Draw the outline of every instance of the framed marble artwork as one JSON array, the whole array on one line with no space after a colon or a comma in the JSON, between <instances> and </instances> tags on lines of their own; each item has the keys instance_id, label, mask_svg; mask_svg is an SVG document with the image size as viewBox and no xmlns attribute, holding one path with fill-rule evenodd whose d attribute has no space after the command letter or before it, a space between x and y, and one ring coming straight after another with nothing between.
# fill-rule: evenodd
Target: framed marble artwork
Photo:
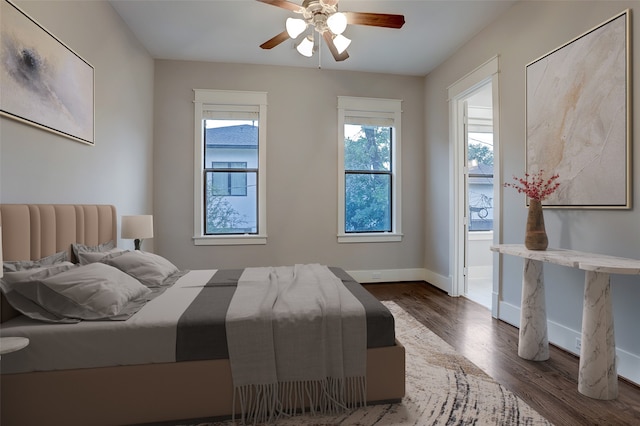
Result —
<instances>
[{"instance_id":1,"label":"framed marble artwork","mask_svg":"<svg viewBox=\"0 0 640 426\"><path fill-rule=\"evenodd\" d=\"M543 169L545 175L559 174L560 188L542 203L545 207L558 208L631 209L631 103L630 10L626 10L538 59L526 65L526 173L534 174Z\"/></svg>"},{"instance_id":2,"label":"framed marble artwork","mask_svg":"<svg viewBox=\"0 0 640 426\"><path fill-rule=\"evenodd\" d=\"M34 126L89 145L94 145L94 67L24 12L8 0L0 0L0 91L0 115Z\"/></svg>"}]
</instances>

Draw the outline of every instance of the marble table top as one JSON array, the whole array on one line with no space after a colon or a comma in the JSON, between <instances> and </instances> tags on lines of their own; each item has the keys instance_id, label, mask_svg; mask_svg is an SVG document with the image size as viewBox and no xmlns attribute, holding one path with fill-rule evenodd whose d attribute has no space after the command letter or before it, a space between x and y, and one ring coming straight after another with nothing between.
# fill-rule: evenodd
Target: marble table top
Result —
<instances>
[{"instance_id":1,"label":"marble table top","mask_svg":"<svg viewBox=\"0 0 640 426\"><path fill-rule=\"evenodd\" d=\"M633 275L640 275L640 260L634 259L610 256L564 249L554 248L547 248L547 250L530 250L521 244L500 244L489 247L492 251L521 257L580 269L593 272L610 273Z\"/></svg>"}]
</instances>

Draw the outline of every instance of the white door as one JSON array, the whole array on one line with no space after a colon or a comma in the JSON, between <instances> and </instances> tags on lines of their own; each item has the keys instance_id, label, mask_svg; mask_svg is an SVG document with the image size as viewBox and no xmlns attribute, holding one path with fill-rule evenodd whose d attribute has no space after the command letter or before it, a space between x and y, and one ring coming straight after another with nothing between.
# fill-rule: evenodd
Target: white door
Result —
<instances>
[{"instance_id":1,"label":"white door","mask_svg":"<svg viewBox=\"0 0 640 426\"><path fill-rule=\"evenodd\" d=\"M499 148L498 57L494 57L471 73L449 87L450 117L450 136L453 163L451 180L453 196L451 202L452 219L450 223L451 249L451 295L475 298L476 280L482 276L489 285L489 291L482 290L483 304L489 307L493 317L498 317L499 299L499 289L497 273L499 269L499 256L494 256L488 247L500 241L499 226L494 227L492 223L499 224L500 210L499 185L490 186L495 182L500 182L499 169ZM470 147L478 151L474 144L484 145L485 139L490 133L493 141L493 162L496 166L492 173L487 173L487 167L478 167L470 160L484 158L477 152L469 156ZM481 98L491 99L488 103L480 103ZM486 229L490 224L493 231ZM478 255L485 258L478 261Z\"/></svg>"},{"instance_id":2,"label":"white door","mask_svg":"<svg viewBox=\"0 0 640 426\"><path fill-rule=\"evenodd\" d=\"M494 213L493 209L494 189L493 120L492 83L488 82L474 91L464 101L464 136L461 141L464 145L464 179L465 207L464 244L465 248L464 265L465 277L464 296L490 309L492 302L493 255L489 248L493 242L493 223Z\"/></svg>"}]
</instances>

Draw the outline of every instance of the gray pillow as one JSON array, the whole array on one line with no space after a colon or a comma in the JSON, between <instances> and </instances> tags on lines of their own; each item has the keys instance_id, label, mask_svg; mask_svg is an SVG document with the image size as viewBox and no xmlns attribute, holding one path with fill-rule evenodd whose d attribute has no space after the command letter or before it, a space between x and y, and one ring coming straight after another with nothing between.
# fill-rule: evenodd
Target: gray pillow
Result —
<instances>
[{"instance_id":1,"label":"gray pillow","mask_svg":"<svg viewBox=\"0 0 640 426\"><path fill-rule=\"evenodd\" d=\"M66 251L62 251L45 257L38 260L5 261L3 263L3 272L14 272L21 271L49 266L68 261L68 256Z\"/></svg>"},{"instance_id":2,"label":"gray pillow","mask_svg":"<svg viewBox=\"0 0 640 426\"><path fill-rule=\"evenodd\" d=\"M76 258L81 265L86 265L92 263L98 262L106 256L111 254L124 252L127 250L118 248L114 248L107 251L79 251Z\"/></svg>"},{"instance_id":3,"label":"gray pillow","mask_svg":"<svg viewBox=\"0 0 640 426\"><path fill-rule=\"evenodd\" d=\"M80 266L43 278L39 277L13 286L13 290L39 305L49 312L62 317L89 320L106 319L119 314L129 302L133 302L150 293L149 289L130 276L117 269L101 263L93 263L88 265Z\"/></svg>"},{"instance_id":4,"label":"gray pillow","mask_svg":"<svg viewBox=\"0 0 640 426\"><path fill-rule=\"evenodd\" d=\"M93 246L89 246L84 244L76 243L72 244L72 250L74 254L76 261L79 261L80 257L79 254L81 253L94 252L92 253L99 252L106 252L115 248L116 244L112 239L111 241L97 245Z\"/></svg>"},{"instance_id":5,"label":"gray pillow","mask_svg":"<svg viewBox=\"0 0 640 426\"><path fill-rule=\"evenodd\" d=\"M179 272L178 268L168 260L158 255L152 253L136 250L114 255L103 258L101 262L113 266L135 278L147 287L160 287L165 285L165 280L172 275Z\"/></svg>"},{"instance_id":6,"label":"gray pillow","mask_svg":"<svg viewBox=\"0 0 640 426\"><path fill-rule=\"evenodd\" d=\"M53 266L49 266L13 272L6 272L0 282L0 288L8 303L19 312L28 317L40 321L56 323L78 323L79 319L72 319L57 315L48 311L39 305L14 290L14 286L19 285L23 282L41 278L45 278L76 267L73 263L67 262L63 262Z\"/></svg>"}]
</instances>

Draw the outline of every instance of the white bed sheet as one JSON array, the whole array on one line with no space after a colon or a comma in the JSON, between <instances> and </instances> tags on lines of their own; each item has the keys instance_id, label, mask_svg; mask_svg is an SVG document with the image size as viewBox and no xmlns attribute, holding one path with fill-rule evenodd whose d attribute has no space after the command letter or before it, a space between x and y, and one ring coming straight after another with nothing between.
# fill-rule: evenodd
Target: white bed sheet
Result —
<instances>
[{"instance_id":1,"label":"white bed sheet","mask_svg":"<svg viewBox=\"0 0 640 426\"><path fill-rule=\"evenodd\" d=\"M176 340L176 327L179 318L217 270L194 270L187 273L161 295L147 303L142 309L126 321L85 321L75 324L49 324L40 322L21 316L3 323L0 332L1 337L21 336L29 338L29 345L22 350L2 356L0 367L2 374L127 365L175 362ZM116 331L118 338L114 338Z\"/></svg>"}]
</instances>

